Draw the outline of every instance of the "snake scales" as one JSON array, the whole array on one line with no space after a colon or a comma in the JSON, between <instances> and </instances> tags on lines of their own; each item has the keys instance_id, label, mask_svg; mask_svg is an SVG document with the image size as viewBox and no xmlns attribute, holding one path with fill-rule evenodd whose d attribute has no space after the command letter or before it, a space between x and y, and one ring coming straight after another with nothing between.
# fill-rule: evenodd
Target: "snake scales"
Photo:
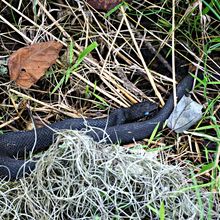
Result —
<instances>
[{"instance_id":1,"label":"snake scales","mask_svg":"<svg viewBox=\"0 0 220 220\"><path fill-rule=\"evenodd\" d=\"M161 129L163 123L169 116L173 109L173 95L171 94L163 108L153 117L147 120L141 121L137 121L138 119L143 118L146 114L146 112L150 112L155 109L155 105L148 102L143 102L130 107L131 108L121 108L114 111L106 118L98 119L90 119L76 118L66 119L38 129L29 131L24 131L10 132L0 135L0 177L2 178L14 180L23 177L24 173L29 174L35 167L35 162L26 162L24 158L26 158L27 154L31 152L35 153L41 151L46 150L53 141L54 135L56 130L71 129L79 130L86 127L88 125L93 127L93 130L88 132L87 134L97 141L106 137L106 141L116 143L120 142L122 144L128 143L134 140L138 141L146 137L150 136L152 132L159 122L159 129ZM177 85L177 97L179 99L185 94L192 89L193 81L193 76L188 75ZM99 128L105 129L103 131Z\"/></svg>"}]
</instances>

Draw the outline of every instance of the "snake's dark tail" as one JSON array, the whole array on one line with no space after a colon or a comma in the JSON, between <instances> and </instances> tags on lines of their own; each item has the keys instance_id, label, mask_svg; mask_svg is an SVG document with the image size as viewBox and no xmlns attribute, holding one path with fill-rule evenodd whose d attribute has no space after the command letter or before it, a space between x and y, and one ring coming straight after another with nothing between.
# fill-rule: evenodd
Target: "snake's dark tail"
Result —
<instances>
[{"instance_id":1,"label":"snake's dark tail","mask_svg":"<svg viewBox=\"0 0 220 220\"><path fill-rule=\"evenodd\" d=\"M31 173L35 168L35 162L30 161L18 160L5 156L7 157L4 157L0 156L0 178L6 180L13 180L21 178Z\"/></svg>"}]
</instances>

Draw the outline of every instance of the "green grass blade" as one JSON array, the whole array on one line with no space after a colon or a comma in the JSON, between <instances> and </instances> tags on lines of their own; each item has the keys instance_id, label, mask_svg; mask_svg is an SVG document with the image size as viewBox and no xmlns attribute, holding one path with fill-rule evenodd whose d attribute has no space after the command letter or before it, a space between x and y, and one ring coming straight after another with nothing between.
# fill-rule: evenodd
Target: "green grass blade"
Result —
<instances>
[{"instance_id":1,"label":"green grass blade","mask_svg":"<svg viewBox=\"0 0 220 220\"><path fill-rule=\"evenodd\" d=\"M94 49L98 47L98 43L96 42L91 43L88 47L87 47L80 53L78 58L76 62L73 66L73 69L76 69L87 55L93 51Z\"/></svg>"},{"instance_id":2,"label":"green grass blade","mask_svg":"<svg viewBox=\"0 0 220 220\"><path fill-rule=\"evenodd\" d=\"M160 205L159 216L160 220L165 220L165 206L163 200Z\"/></svg>"},{"instance_id":3,"label":"green grass blade","mask_svg":"<svg viewBox=\"0 0 220 220\"><path fill-rule=\"evenodd\" d=\"M121 3L117 5L106 13L104 16L104 18L107 18L108 17L116 11L123 5L124 5L124 2L121 2Z\"/></svg>"},{"instance_id":4,"label":"green grass blade","mask_svg":"<svg viewBox=\"0 0 220 220\"><path fill-rule=\"evenodd\" d=\"M88 54L96 48L97 48L98 45L97 42L93 42L80 53L78 59L77 59L75 64L71 67L68 68L66 72L65 82L66 84L69 79L72 71L77 69L80 64ZM73 54L73 52L71 53ZM72 56L73 59L73 55ZM71 47L70 48L71 50Z\"/></svg>"},{"instance_id":5,"label":"green grass blade","mask_svg":"<svg viewBox=\"0 0 220 220\"><path fill-rule=\"evenodd\" d=\"M51 93L52 94L56 92L58 88L60 88L62 84L63 84L65 80L65 76L63 76L59 82L55 87Z\"/></svg>"},{"instance_id":6,"label":"green grass blade","mask_svg":"<svg viewBox=\"0 0 220 220\"><path fill-rule=\"evenodd\" d=\"M220 14L216 11L212 5L214 4L211 4L212 2L210 4L208 3L204 0L201 1L206 5L206 6L216 17L216 18L220 20ZM207 8L206 10L203 10L203 14L207 14L208 10L207 12ZM218 2L217 5L219 4Z\"/></svg>"},{"instance_id":7,"label":"green grass blade","mask_svg":"<svg viewBox=\"0 0 220 220\"><path fill-rule=\"evenodd\" d=\"M148 141L148 145L150 145L153 140L154 139L156 135L160 124L158 123L154 129ZM146 129L147 129L147 128L146 127Z\"/></svg>"}]
</instances>

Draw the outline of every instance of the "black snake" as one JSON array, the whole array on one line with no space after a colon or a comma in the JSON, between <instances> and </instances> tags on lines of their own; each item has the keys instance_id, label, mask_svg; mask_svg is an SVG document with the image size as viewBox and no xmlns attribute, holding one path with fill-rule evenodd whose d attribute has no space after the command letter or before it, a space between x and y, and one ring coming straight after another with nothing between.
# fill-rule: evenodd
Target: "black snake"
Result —
<instances>
[{"instance_id":1,"label":"black snake","mask_svg":"<svg viewBox=\"0 0 220 220\"><path fill-rule=\"evenodd\" d=\"M24 131L10 132L0 135L0 177L2 178L14 180L23 177L25 173L28 174L35 168L35 162L25 161L26 156L29 152L33 152L33 153L46 150L52 142L56 130L71 129L79 130L86 127L88 125L94 128L86 133L97 141L106 137L106 142L119 143L123 144L144 139L146 137L150 136L157 125L159 124L159 129L161 128L163 123L169 116L173 109L173 95L171 94L163 108L153 117L144 121L136 121L139 119L144 117L146 113L155 109L155 105L148 102L143 102L130 107L131 108L121 108L114 111L106 118L98 119L90 119L76 118L66 119L38 129L29 131ZM177 85L177 97L179 99L185 94L192 89L193 81L193 76L188 75Z\"/></svg>"}]
</instances>

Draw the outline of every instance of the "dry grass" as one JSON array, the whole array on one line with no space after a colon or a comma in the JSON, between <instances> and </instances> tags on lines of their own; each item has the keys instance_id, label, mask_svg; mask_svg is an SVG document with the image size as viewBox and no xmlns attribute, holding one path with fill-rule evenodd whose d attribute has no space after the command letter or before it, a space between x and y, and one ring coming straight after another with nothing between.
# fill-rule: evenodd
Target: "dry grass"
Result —
<instances>
[{"instance_id":1,"label":"dry grass","mask_svg":"<svg viewBox=\"0 0 220 220\"><path fill-rule=\"evenodd\" d=\"M107 115L110 108L116 108L128 106L147 99L157 103L162 106L171 92L175 92L176 79L182 78L185 74L203 72L206 78L196 86L195 91L191 94L193 98L204 105L204 117L190 132L178 135L166 130L142 142L144 148L163 150L163 155L167 163L173 164L182 163L186 158L189 162L188 167L193 167L196 181L193 182L195 189L201 189L202 193L193 194L192 188L185 194L200 211L192 214L209 219L216 215L216 201L211 192L220 192L219 183L220 132L219 97L220 59L219 54L219 32L218 7L213 3L213 10L207 8L206 1L196 1L191 4L181 1L134 1L128 8L125 6L109 16L105 17L105 13L95 11L83 1L75 1L59 0L55 1L1 0L0 6L0 127L2 132L29 129L32 125L31 117L39 124L60 120L66 117L77 117L82 116L97 117ZM15 84L10 82L4 64L11 52L30 43L52 40L60 41L64 46L60 57L57 62L38 83L28 90L21 90ZM4 218L8 209L14 213L15 219L19 217L15 214L18 208L23 211L33 212L34 208L39 218L40 214L46 218L51 215L55 215L57 210L62 214L68 205L68 196L56 201L60 204L56 209L53 202L54 190L52 186L52 191L37 191L38 187L33 181L41 181L41 178L53 178L48 176L36 178L39 173L31 178L20 182L13 189L13 184L2 183L3 192L1 195L5 206ZM72 70L67 83L59 83L83 51L93 42L97 42L99 46L90 53L76 69ZM162 193L156 202L148 201L157 212L165 195ZM41 162L43 166L56 156L49 151L45 156L46 160ZM167 202L166 207L166 217L173 219L174 213ZM177 182L190 177L178 171ZM153 209L144 209L143 213L156 215ZM41 200L36 206L33 205L34 195ZM31 185L33 188L33 197L28 198ZM203 204L209 197L208 211ZM152 179L145 183L152 188ZM44 189L50 183L44 179ZM56 181L63 181L58 174ZM43 202L48 206L44 212ZM168 170L173 168L165 165ZM51 166L57 166L55 161ZM161 175L166 175L165 169ZM130 209L140 209L134 206ZM72 169L67 171L69 176ZM31 206L26 209L29 202ZM116 149L116 153L122 150ZM41 197L46 195L45 200ZM59 154L63 152L54 151ZM182 187L178 185L177 190Z\"/></svg>"}]
</instances>

